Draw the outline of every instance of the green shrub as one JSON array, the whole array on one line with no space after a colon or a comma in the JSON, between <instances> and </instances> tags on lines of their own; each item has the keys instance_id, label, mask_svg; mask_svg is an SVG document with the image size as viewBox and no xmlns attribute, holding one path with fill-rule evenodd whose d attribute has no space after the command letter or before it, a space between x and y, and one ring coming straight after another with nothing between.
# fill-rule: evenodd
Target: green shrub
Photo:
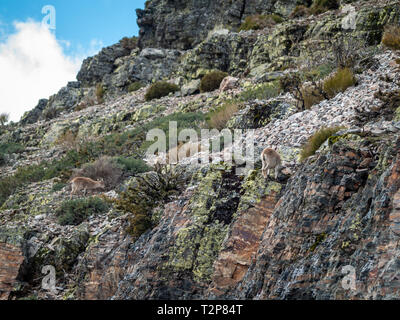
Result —
<instances>
[{"instance_id":1,"label":"green shrub","mask_svg":"<svg viewBox=\"0 0 400 320\"><path fill-rule=\"evenodd\" d=\"M7 154L20 153L24 151L24 147L21 145L17 143L9 142L5 142L7 143L0 143L0 154Z\"/></svg>"},{"instance_id":2,"label":"green shrub","mask_svg":"<svg viewBox=\"0 0 400 320\"><path fill-rule=\"evenodd\" d=\"M338 9L340 4L339 1L340 0L314 0L310 10L312 14L320 14L325 12L329 10L334 10Z\"/></svg>"},{"instance_id":3,"label":"green shrub","mask_svg":"<svg viewBox=\"0 0 400 320\"><path fill-rule=\"evenodd\" d=\"M58 221L60 225L79 225L89 217L95 214L99 214L107 212L110 208L110 205L102 199L98 197L93 197L93 198L73 200L68 200L62 203L60 207L56 212L56 216L58 217Z\"/></svg>"},{"instance_id":4,"label":"green shrub","mask_svg":"<svg viewBox=\"0 0 400 320\"><path fill-rule=\"evenodd\" d=\"M138 81L131 83L128 87L128 91L129 93L137 91L145 86L144 85L144 84L139 81Z\"/></svg>"},{"instance_id":5,"label":"green shrub","mask_svg":"<svg viewBox=\"0 0 400 320\"><path fill-rule=\"evenodd\" d=\"M207 122L210 128L215 128L219 130L221 130L225 128L226 127L226 123L230 120L235 113L237 113L240 108L240 107L237 103L231 102L229 102L222 105L222 106L218 108L214 111L210 112L207 117Z\"/></svg>"},{"instance_id":6,"label":"green shrub","mask_svg":"<svg viewBox=\"0 0 400 320\"><path fill-rule=\"evenodd\" d=\"M224 78L228 76L229 75L225 72L224 72L217 70L218 71L214 71L210 72L203 77L200 84L200 90L202 93L206 92L210 92L219 89L221 83Z\"/></svg>"},{"instance_id":7,"label":"green shrub","mask_svg":"<svg viewBox=\"0 0 400 320\"><path fill-rule=\"evenodd\" d=\"M280 23L284 21L284 19L280 16L276 14L264 15L256 14L258 15L254 15L246 17L244 22L243 22L239 28L239 31L258 30L273 26Z\"/></svg>"},{"instance_id":8,"label":"green shrub","mask_svg":"<svg viewBox=\"0 0 400 320\"><path fill-rule=\"evenodd\" d=\"M134 175L150 171L150 167L147 165L145 161L141 159L137 159L130 157L127 158L123 157L118 157L114 159L121 169L131 175Z\"/></svg>"},{"instance_id":9,"label":"green shrub","mask_svg":"<svg viewBox=\"0 0 400 320\"><path fill-rule=\"evenodd\" d=\"M324 81L323 88L324 92L328 95L329 98L333 98L335 96L340 92L344 92L347 88L352 86L356 84L356 79L353 72L350 68L340 68L335 74Z\"/></svg>"},{"instance_id":10,"label":"green shrub","mask_svg":"<svg viewBox=\"0 0 400 320\"><path fill-rule=\"evenodd\" d=\"M55 183L52 188L52 192L57 192L63 190L67 185L67 184L59 182L57 183Z\"/></svg>"},{"instance_id":11,"label":"green shrub","mask_svg":"<svg viewBox=\"0 0 400 320\"><path fill-rule=\"evenodd\" d=\"M387 47L393 50L400 50L400 26L391 25L386 27L382 38L382 43Z\"/></svg>"},{"instance_id":12,"label":"green shrub","mask_svg":"<svg viewBox=\"0 0 400 320\"><path fill-rule=\"evenodd\" d=\"M300 160L303 161L309 157L315 154L315 153L327 139L343 128L344 127L331 127L325 128L326 127L322 128L313 135L303 147L300 154Z\"/></svg>"},{"instance_id":13,"label":"green shrub","mask_svg":"<svg viewBox=\"0 0 400 320\"><path fill-rule=\"evenodd\" d=\"M239 97L238 98L239 100L244 102L257 99L260 100L267 100L273 98L277 96L281 93L281 88L279 82L280 81L272 81L274 82L270 82L259 85L258 86L247 89L240 93Z\"/></svg>"},{"instance_id":14,"label":"green shrub","mask_svg":"<svg viewBox=\"0 0 400 320\"><path fill-rule=\"evenodd\" d=\"M146 93L145 98L146 101L150 101L154 99L158 99L167 96L171 93L173 93L180 90L178 86L174 84L165 81L161 81L155 83L150 87Z\"/></svg>"}]
</instances>

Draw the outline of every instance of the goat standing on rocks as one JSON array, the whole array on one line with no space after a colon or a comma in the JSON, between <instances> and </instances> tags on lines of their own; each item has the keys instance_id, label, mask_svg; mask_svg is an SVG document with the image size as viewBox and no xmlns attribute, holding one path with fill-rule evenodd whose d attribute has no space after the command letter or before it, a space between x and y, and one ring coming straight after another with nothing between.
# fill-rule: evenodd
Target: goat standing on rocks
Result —
<instances>
[{"instance_id":1,"label":"goat standing on rocks","mask_svg":"<svg viewBox=\"0 0 400 320\"><path fill-rule=\"evenodd\" d=\"M83 177L76 177L70 181L72 188L70 196L72 199L72 195L79 191L83 190L85 195L86 195L87 190L105 189L105 184L103 180L97 181L95 181L89 178Z\"/></svg>"},{"instance_id":2,"label":"goat standing on rocks","mask_svg":"<svg viewBox=\"0 0 400 320\"><path fill-rule=\"evenodd\" d=\"M282 169L281 157L280 156L275 150L268 148L267 148L262 151L261 155L262 165L262 173L265 179L267 179L270 172L270 170L275 170L275 179L277 179L279 173Z\"/></svg>"}]
</instances>

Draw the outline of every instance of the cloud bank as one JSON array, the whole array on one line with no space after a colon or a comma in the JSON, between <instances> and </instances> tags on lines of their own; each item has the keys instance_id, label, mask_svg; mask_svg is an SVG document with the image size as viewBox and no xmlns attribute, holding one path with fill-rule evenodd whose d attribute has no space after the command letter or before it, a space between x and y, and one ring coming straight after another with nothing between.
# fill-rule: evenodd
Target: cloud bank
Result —
<instances>
[{"instance_id":1,"label":"cloud bank","mask_svg":"<svg viewBox=\"0 0 400 320\"><path fill-rule=\"evenodd\" d=\"M73 58L66 56L61 45L51 31L40 23L31 20L26 22L18 22L14 23L16 32L8 36L4 43L0 43L0 113L6 112L10 114L10 120L14 121L18 121L25 111L31 110L41 98L47 98L53 94L57 93L60 88L66 85L68 81L74 81L81 65L82 58Z\"/></svg>"}]
</instances>

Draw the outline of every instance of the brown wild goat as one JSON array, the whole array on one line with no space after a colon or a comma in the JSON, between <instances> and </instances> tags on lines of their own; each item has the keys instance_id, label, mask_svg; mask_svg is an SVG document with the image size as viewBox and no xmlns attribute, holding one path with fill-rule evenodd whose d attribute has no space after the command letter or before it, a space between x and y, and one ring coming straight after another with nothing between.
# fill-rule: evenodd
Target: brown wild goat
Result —
<instances>
[{"instance_id":1,"label":"brown wild goat","mask_svg":"<svg viewBox=\"0 0 400 320\"><path fill-rule=\"evenodd\" d=\"M84 177L76 177L70 181L72 188L70 196L72 199L72 195L79 191L83 190L85 195L88 190L105 189L105 184L103 180L97 181L92 180L92 179Z\"/></svg>"},{"instance_id":2,"label":"brown wild goat","mask_svg":"<svg viewBox=\"0 0 400 320\"><path fill-rule=\"evenodd\" d=\"M275 179L277 179L279 171L282 169L281 158L279 154L274 150L269 148L267 148L262 151L261 155L262 165L262 173L265 179L267 179L270 172L270 170L275 170Z\"/></svg>"}]
</instances>

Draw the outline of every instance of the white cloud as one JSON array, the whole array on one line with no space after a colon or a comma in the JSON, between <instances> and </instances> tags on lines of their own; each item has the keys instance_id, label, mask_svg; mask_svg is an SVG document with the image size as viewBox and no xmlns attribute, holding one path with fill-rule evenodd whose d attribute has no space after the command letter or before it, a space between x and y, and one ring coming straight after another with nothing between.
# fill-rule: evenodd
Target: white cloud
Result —
<instances>
[{"instance_id":1,"label":"white cloud","mask_svg":"<svg viewBox=\"0 0 400 320\"><path fill-rule=\"evenodd\" d=\"M48 29L37 22L30 20L26 22L17 22L14 24L16 31L14 34L8 36L4 43L0 43L0 113L5 112L10 114L11 120L18 121L25 111L31 110L41 98L47 98L53 94L57 93L60 88L66 85L68 81L74 81L81 64L81 58L72 58L65 55L62 47L54 35Z\"/></svg>"}]
</instances>

